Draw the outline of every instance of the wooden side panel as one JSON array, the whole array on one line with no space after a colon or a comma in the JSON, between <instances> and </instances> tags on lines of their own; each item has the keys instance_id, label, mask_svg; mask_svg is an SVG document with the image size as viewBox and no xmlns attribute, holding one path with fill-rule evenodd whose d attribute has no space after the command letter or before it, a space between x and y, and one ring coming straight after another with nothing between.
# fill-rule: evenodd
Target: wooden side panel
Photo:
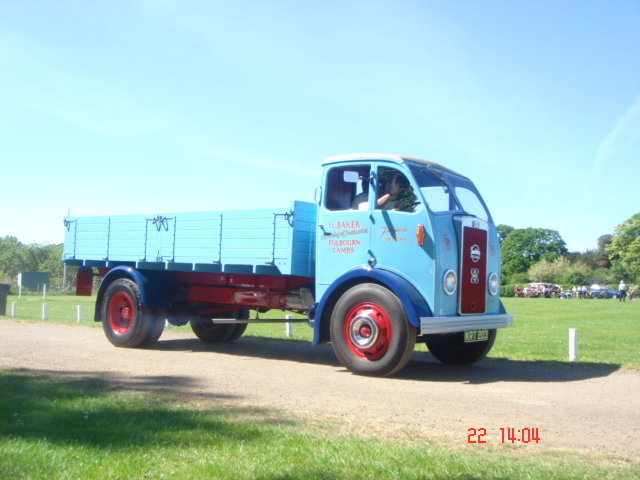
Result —
<instances>
[{"instance_id":1,"label":"wooden side panel","mask_svg":"<svg viewBox=\"0 0 640 480\"><path fill-rule=\"evenodd\" d=\"M315 257L315 225L316 205L305 202L294 202L292 208L227 211L171 213L155 215L122 215L107 217L78 217L65 219L65 238L63 261L69 264L82 264L86 266L112 266L118 264L131 264L143 268L162 270L257 273L313 276Z\"/></svg>"}]
</instances>

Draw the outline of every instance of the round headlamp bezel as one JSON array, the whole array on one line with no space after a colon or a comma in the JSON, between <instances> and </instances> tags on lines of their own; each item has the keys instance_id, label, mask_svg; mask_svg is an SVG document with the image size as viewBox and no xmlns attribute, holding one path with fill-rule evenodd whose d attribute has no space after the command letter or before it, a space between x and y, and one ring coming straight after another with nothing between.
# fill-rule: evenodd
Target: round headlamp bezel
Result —
<instances>
[{"instance_id":1,"label":"round headlamp bezel","mask_svg":"<svg viewBox=\"0 0 640 480\"><path fill-rule=\"evenodd\" d=\"M489 293L493 296L497 295L499 293L500 287L499 277L497 273L495 272L494 272L490 274L488 281L488 287Z\"/></svg>"},{"instance_id":2,"label":"round headlamp bezel","mask_svg":"<svg viewBox=\"0 0 640 480\"><path fill-rule=\"evenodd\" d=\"M455 294L457 287L458 281L456 273L452 269L445 272L443 279L443 289L446 294L450 296Z\"/></svg>"}]
</instances>

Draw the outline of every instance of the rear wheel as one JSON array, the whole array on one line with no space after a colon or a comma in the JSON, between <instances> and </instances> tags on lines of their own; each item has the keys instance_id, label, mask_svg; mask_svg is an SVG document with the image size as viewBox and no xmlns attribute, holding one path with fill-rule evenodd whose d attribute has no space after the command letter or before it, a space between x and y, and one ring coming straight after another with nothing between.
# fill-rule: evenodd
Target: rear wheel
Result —
<instances>
[{"instance_id":1,"label":"rear wheel","mask_svg":"<svg viewBox=\"0 0 640 480\"><path fill-rule=\"evenodd\" d=\"M208 315L196 315L191 318L190 322L192 329L198 338L203 341L209 343L214 343L231 342L240 338L247 328L248 324L244 323L236 324L215 324ZM249 309L239 309L241 310L224 312L220 318L226 318L249 319Z\"/></svg>"},{"instance_id":2,"label":"rear wheel","mask_svg":"<svg viewBox=\"0 0 640 480\"><path fill-rule=\"evenodd\" d=\"M110 342L117 347L131 348L147 346L156 342L162 334L164 327L164 310L153 310L142 306L140 291L138 285L130 279L122 278L115 281L109 285L104 295L101 306L101 317L104 332Z\"/></svg>"},{"instance_id":3,"label":"rear wheel","mask_svg":"<svg viewBox=\"0 0 640 480\"><path fill-rule=\"evenodd\" d=\"M427 335L426 344L430 352L435 358L443 363L451 365L470 365L484 358L491 349L494 343L496 336L496 330L492 328L489 332L488 340L484 341L467 343L464 342L464 332L458 332L449 334L435 335Z\"/></svg>"},{"instance_id":4,"label":"rear wheel","mask_svg":"<svg viewBox=\"0 0 640 480\"><path fill-rule=\"evenodd\" d=\"M340 362L348 369L355 374L371 376L387 376L397 372L409 361L415 345L417 330L409 323L400 300L389 290L377 284L360 284L346 291L338 301L332 313L330 329L333 348Z\"/></svg>"}]
</instances>

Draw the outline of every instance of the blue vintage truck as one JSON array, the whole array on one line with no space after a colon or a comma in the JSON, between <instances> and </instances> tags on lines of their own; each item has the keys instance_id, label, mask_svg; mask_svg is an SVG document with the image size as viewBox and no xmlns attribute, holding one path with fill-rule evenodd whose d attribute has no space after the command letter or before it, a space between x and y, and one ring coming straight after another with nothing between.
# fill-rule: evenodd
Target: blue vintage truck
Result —
<instances>
[{"instance_id":1,"label":"blue vintage truck","mask_svg":"<svg viewBox=\"0 0 640 480\"><path fill-rule=\"evenodd\" d=\"M410 359L416 342L423 342L437 359L447 364L468 365L484 357L493 345L497 329L511 326L513 316L506 312L499 297L500 251L494 220L470 179L438 164L417 158L383 154L354 154L327 158L323 163L323 183L316 188L315 202L295 201L287 208L65 218L64 264L78 267L77 295L91 295L94 275L103 277L97 292L95 321L101 321L108 340L118 347L143 347L158 341L166 322L178 326L190 324L197 337L206 342L229 342L240 338L249 322L269 322L258 315L271 309L304 313L314 333L313 344L331 341L339 361L354 374L386 377L400 370Z\"/></svg>"}]
</instances>

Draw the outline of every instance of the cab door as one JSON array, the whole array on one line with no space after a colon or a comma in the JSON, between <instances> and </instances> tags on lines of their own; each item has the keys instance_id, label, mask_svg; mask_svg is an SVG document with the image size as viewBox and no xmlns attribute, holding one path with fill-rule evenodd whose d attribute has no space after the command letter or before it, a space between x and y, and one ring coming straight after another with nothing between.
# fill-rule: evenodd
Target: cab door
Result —
<instances>
[{"instance_id":1,"label":"cab door","mask_svg":"<svg viewBox=\"0 0 640 480\"><path fill-rule=\"evenodd\" d=\"M374 167L373 193L374 197L370 214L371 222L371 242L370 253L375 267L395 272L407 279L422 292L425 298L433 299L434 269L435 254L432 233L426 207L420 199L419 189L413 184L411 178L394 165L378 163Z\"/></svg>"},{"instance_id":2,"label":"cab door","mask_svg":"<svg viewBox=\"0 0 640 480\"><path fill-rule=\"evenodd\" d=\"M336 278L354 267L367 266L370 255L370 206L373 193L370 187L370 163L355 163L334 165L326 167L322 199L319 209L316 249L317 253L316 278L317 289L316 297L320 298Z\"/></svg>"}]
</instances>

